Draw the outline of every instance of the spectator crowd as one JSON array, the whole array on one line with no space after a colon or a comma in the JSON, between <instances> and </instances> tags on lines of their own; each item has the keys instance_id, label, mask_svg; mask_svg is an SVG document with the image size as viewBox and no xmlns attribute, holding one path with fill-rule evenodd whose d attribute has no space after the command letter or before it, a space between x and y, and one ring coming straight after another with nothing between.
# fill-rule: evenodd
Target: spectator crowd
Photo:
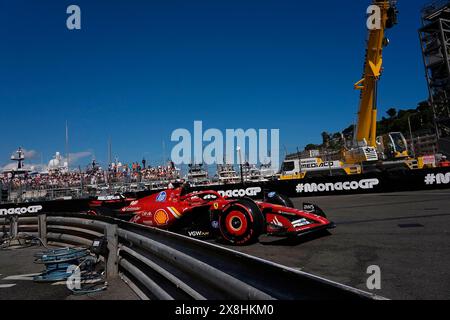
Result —
<instances>
[{"instance_id":1,"label":"spectator crowd","mask_svg":"<svg viewBox=\"0 0 450 320\"><path fill-rule=\"evenodd\" d=\"M19 174L10 172L0 173L0 185L3 189L8 188L12 189L37 190L80 187L83 186L116 183L153 182L160 181L169 182L179 179L179 171L171 162L168 166L148 167L144 167L137 163L129 165L115 164L110 165L106 171L101 168L93 161L91 165L84 171L50 170L49 172L39 173L24 172Z\"/></svg>"},{"instance_id":2,"label":"spectator crowd","mask_svg":"<svg viewBox=\"0 0 450 320\"><path fill-rule=\"evenodd\" d=\"M3 187L7 186L13 190L17 189L32 190L40 190L60 188L80 187L83 184L95 184L105 182L104 176L102 172L65 172L53 171L48 173L25 173L19 174L5 173L0 175L0 183Z\"/></svg>"}]
</instances>

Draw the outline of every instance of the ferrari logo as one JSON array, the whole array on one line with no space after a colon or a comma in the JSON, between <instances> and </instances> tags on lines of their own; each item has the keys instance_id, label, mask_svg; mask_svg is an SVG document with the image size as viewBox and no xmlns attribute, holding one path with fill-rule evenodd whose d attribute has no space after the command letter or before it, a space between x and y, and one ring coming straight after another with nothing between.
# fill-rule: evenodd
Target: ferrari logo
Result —
<instances>
[{"instance_id":1,"label":"ferrari logo","mask_svg":"<svg viewBox=\"0 0 450 320\"><path fill-rule=\"evenodd\" d=\"M219 209L219 204L218 203L214 203L214 205L213 205L215 210Z\"/></svg>"},{"instance_id":2,"label":"ferrari logo","mask_svg":"<svg viewBox=\"0 0 450 320\"><path fill-rule=\"evenodd\" d=\"M155 213L154 218L155 222L159 225L166 225L169 219L169 217L166 211L162 209L160 209Z\"/></svg>"}]
</instances>

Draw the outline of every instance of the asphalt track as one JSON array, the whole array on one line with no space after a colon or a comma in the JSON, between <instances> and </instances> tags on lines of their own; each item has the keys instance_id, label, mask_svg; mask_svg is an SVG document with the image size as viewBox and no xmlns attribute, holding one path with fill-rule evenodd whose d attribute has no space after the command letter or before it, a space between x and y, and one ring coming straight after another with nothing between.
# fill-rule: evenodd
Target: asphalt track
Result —
<instances>
[{"instance_id":1,"label":"asphalt track","mask_svg":"<svg viewBox=\"0 0 450 320\"><path fill-rule=\"evenodd\" d=\"M263 236L258 244L245 247L233 247L233 249L266 259L330 279L392 299L450 299L450 190L406 192L399 193L319 197L315 198L294 199L295 206L300 207L303 201L319 205L338 226L327 234L316 237L299 238L293 241ZM366 283L369 276L366 269L372 265L378 265L381 270L381 290L368 290Z\"/></svg>"}]
</instances>

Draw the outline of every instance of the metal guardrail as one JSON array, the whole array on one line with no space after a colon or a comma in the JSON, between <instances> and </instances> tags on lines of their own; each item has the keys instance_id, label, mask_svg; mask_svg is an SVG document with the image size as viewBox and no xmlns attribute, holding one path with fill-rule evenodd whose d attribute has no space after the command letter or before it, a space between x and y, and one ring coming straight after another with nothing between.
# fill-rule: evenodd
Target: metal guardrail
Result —
<instances>
[{"instance_id":1,"label":"metal guardrail","mask_svg":"<svg viewBox=\"0 0 450 320\"><path fill-rule=\"evenodd\" d=\"M252 300L270 300L274 299L287 300L322 299L356 300L381 299L381 297L319 277L215 245L166 231L130 223L110 218L77 214L42 214L37 216L20 216L17 220L0 217L0 233L4 225L8 232L10 228L16 228L21 232L32 232L37 234L45 244L56 245L75 245L90 246L93 240L104 236L108 241L108 254L105 258L108 279L120 276L143 298L169 300L221 300L225 299ZM9 226L11 222L18 224Z\"/></svg>"},{"instance_id":2,"label":"metal guardrail","mask_svg":"<svg viewBox=\"0 0 450 320\"><path fill-rule=\"evenodd\" d=\"M24 233L35 236L38 236L39 227L38 224L38 217L28 216L26 217L17 217L17 222L13 221L11 222L5 217L0 217L0 239L5 235L9 235L12 233Z\"/></svg>"}]
</instances>

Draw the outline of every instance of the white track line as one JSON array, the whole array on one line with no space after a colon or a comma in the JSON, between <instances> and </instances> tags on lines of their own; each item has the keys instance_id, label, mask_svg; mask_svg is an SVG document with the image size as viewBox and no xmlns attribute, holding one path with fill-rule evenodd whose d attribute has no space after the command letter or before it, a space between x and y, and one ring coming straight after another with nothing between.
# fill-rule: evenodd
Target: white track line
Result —
<instances>
[{"instance_id":1,"label":"white track line","mask_svg":"<svg viewBox=\"0 0 450 320\"><path fill-rule=\"evenodd\" d=\"M93 284L102 282L102 280L83 280L85 281L81 281L80 284ZM50 284L53 286L63 285L67 285L67 281L59 281L61 282L57 282Z\"/></svg>"},{"instance_id":2,"label":"white track line","mask_svg":"<svg viewBox=\"0 0 450 320\"><path fill-rule=\"evenodd\" d=\"M33 277L42 274L40 273L36 273L32 274L28 274L18 275L9 276L5 278L1 279L4 281L9 281L13 280L14 281L33 281Z\"/></svg>"},{"instance_id":3,"label":"white track line","mask_svg":"<svg viewBox=\"0 0 450 320\"><path fill-rule=\"evenodd\" d=\"M6 289L16 286L16 284L2 284L4 285L0 285L0 289Z\"/></svg>"}]
</instances>

